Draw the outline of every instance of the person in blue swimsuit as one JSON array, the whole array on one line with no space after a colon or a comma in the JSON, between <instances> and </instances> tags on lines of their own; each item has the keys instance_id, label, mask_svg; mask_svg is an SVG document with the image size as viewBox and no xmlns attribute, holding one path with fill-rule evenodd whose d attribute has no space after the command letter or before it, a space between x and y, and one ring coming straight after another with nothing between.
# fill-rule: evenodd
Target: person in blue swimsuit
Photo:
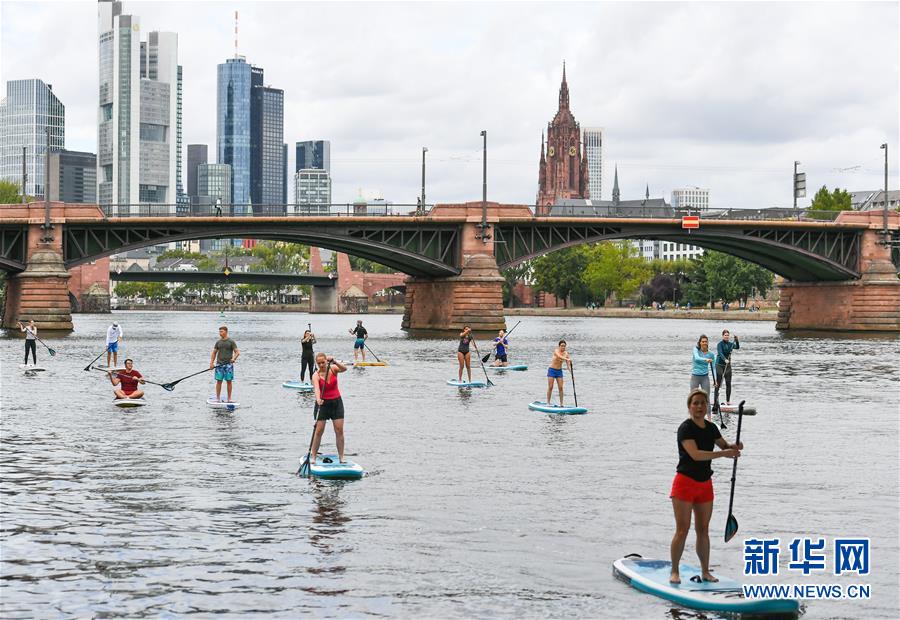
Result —
<instances>
[{"instance_id":1,"label":"person in blue swimsuit","mask_svg":"<svg viewBox=\"0 0 900 620\"><path fill-rule=\"evenodd\" d=\"M510 349L508 340L506 337L506 331L503 329L499 329L498 336L494 339L495 359L492 366L499 367L508 366L508 350Z\"/></svg>"},{"instance_id":2,"label":"person in blue swimsuit","mask_svg":"<svg viewBox=\"0 0 900 620\"><path fill-rule=\"evenodd\" d=\"M350 334L355 336L354 351L354 362L358 362L358 354L362 353L362 362L366 362L365 342L368 336L367 331L363 326L362 320L358 320L355 328L348 330Z\"/></svg>"},{"instance_id":3,"label":"person in blue swimsuit","mask_svg":"<svg viewBox=\"0 0 900 620\"><path fill-rule=\"evenodd\" d=\"M562 364L566 362L571 372L572 359L567 351L567 344L565 340L560 340L556 349L554 350L552 359L547 372L548 381L546 402L550 405L555 380L558 389L559 397L559 405L563 407L563 394L564 378Z\"/></svg>"}]
</instances>

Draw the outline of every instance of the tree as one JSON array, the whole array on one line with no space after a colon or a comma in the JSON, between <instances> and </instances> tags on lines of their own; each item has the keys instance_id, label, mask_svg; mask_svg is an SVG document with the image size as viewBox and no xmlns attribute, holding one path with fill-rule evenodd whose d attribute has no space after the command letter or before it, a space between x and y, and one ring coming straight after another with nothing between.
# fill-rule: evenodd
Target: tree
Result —
<instances>
[{"instance_id":1,"label":"tree","mask_svg":"<svg viewBox=\"0 0 900 620\"><path fill-rule=\"evenodd\" d=\"M694 265L687 275L689 283L684 287L685 296L689 302L703 304L710 303L711 307L718 301L729 302L737 299L745 302L754 291L764 296L773 285L774 275L766 269L757 265L731 255L713 251L709 251L694 261Z\"/></svg>"},{"instance_id":2,"label":"tree","mask_svg":"<svg viewBox=\"0 0 900 620\"><path fill-rule=\"evenodd\" d=\"M648 304L652 303L677 302L681 297L681 291L678 281L675 276L668 273L657 273L649 282L641 287L641 291L642 301Z\"/></svg>"},{"instance_id":3,"label":"tree","mask_svg":"<svg viewBox=\"0 0 900 620\"><path fill-rule=\"evenodd\" d=\"M607 298L614 294L619 301L633 294L651 274L650 268L637 249L631 243L611 242L603 242L584 247L588 262L582 278L589 294L603 304Z\"/></svg>"},{"instance_id":4,"label":"tree","mask_svg":"<svg viewBox=\"0 0 900 620\"><path fill-rule=\"evenodd\" d=\"M521 281L525 281L531 276L532 266L529 261L525 261L515 266L510 267L503 271L502 276L504 277L504 281L502 285L503 299L504 306L513 308L514 302L513 290L517 282Z\"/></svg>"},{"instance_id":5,"label":"tree","mask_svg":"<svg viewBox=\"0 0 900 620\"><path fill-rule=\"evenodd\" d=\"M552 294L564 302L564 307L568 307L568 299L570 295L584 294L586 290L582 275L588 263L588 256L583 245L561 249L533 260L533 278L535 287L539 290Z\"/></svg>"},{"instance_id":6,"label":"tree","mask_svg":"<svg viewBox=\"0 0 900 620\"><path fill-rule=\"evenodd\" d=\"M196 252L192 252L180 249L170 249L164 251L157 256L157 261L161 260L177 258L182 259L192 259L196 260L204 258L204 254Z\"/></svg>"},{"instance_id":7,"label":"tree","mask_svg":"<svg viewBox=\"0 0 900 620\"><path fill-rule=\"evenodd\" d=\"M807 212L808 216L815 219L828 220L835 220L839 211L847 211L852 210L850 194L845 190L836 187L831 193L824 184L816 193Z\"/></svg>"},{"instance_id":8,"label":"tree","mask_svg":"<svg viewBox=\"0 0 900 620\"><path fill-rule=\"evenodd\" d=\"M348 256L351 267L354 271L359 271L369 273L395 273L396 270L385 265L369 260L350 255Z\"/></svg>"},{"instance_id":9,"label":"tree","mask_svg":"<svg viewBox=\"0 0 900 620\"><path fill-rule=\"evenodd\" d=\"M22 202L22 196L19 184L6 180L0 180L0 204L17 204Z\"/></svg>"}]
</instances>

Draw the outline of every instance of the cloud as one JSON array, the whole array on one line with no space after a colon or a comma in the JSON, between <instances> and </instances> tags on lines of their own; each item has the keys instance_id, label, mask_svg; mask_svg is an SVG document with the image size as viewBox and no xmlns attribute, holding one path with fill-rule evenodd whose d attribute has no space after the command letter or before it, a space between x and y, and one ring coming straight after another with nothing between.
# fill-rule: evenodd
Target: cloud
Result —
<instances>
[{"instance_id":1,"label":"cloud","mask_svg":"<svg viewBox=\"0 0 900 620\"><path fill-rule=\"evenodd\" d=\"M896 25L900 12L896 3L461 3L125 2L125 12L140 15L143 30L177 31L184 74L184 143L207 143L215 154L216 65L234 54L233 11L240 11L240 53L266 70L266 83L285 90L285 135L292 163L295 140L331 139L335 201L352 201L360 188L398 202L412 202L420 191L421 146L428 146L428 202L478 200L481 194L481 129L489 131L489 198L502 201L532 203L536 194L540 135L556 110L562 61L566 60L573 112L582 126L604 126L604 197L608 199L617 163L624 198L642 195L647 183L656 197L688 184L711 188L713 206L757 207L790 204L790 176L794 159L801 160L811 188L823 185L872 190L882 184L880 142L897 143L900 106ZM96 150L96 5L92 2L6 2L0 5L0 71L3 80L35 76L50 82L66 106L68 148Z\"/></svg>"}]
</instances>

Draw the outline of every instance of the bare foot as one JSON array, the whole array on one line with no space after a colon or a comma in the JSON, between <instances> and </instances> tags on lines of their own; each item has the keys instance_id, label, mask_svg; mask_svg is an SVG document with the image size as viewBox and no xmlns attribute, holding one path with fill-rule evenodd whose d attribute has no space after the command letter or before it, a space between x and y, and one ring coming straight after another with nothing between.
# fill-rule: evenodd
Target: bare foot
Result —
<instances>
[{"instance_id":1,"label":"bare foot","mask_svg":"<svg viewBox=\"0 0 900 620\"><path fill-rule=\"evenodd\" d=\"M708 582L715 583L719 581L718 578L717 578L710 573L707 573L703 574L702 579L704 582Z\"/></svg>"},{"instance_id":2,"label":"bare foot","mask_svg":"<svg viewBox=\"0 0 900 620\"><path fill-rule=\"evenodd\" d=\"M680 575L676 572L672 572L670 575L669 583L673 585L677 585L681 583Z\"/></svg>"}]
</instances>

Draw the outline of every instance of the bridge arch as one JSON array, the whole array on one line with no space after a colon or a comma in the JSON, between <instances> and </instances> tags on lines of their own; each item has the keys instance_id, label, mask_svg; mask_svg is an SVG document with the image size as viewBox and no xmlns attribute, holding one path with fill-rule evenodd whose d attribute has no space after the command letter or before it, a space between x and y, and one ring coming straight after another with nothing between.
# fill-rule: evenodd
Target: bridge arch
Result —
<instances>
[{"instance_id":1,"label":"bridge arch","mask_svg":"<svg viewBox=\"0 0 900 620\"><path fill-rule=\"evenodd\" d=\"M660 228L577 224L568 226L564 221L547 228L526 224L500 225L496 227L498 267L502 270L523 262L564 248L601 241L643 239L687 244L727 253L757 264L793 281L838 281L858 278L859 246L859 232L854 230L833 230L826 228L818 230L799 229L790 227L783 231L773 230L749 230L738 227L721 227L707 226L705 230L681 231L670 226Z\"/></svg>"}]
</instances>

